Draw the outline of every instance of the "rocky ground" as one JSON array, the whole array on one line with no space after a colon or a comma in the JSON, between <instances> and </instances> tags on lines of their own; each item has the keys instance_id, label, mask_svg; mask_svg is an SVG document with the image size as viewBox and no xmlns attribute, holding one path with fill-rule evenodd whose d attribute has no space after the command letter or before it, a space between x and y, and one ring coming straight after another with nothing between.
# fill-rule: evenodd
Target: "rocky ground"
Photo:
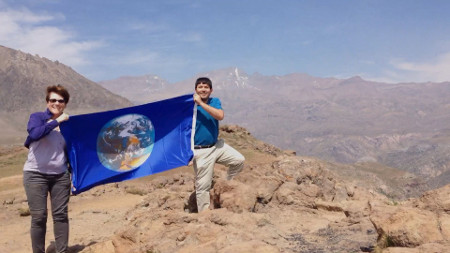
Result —
<instances>
[{"instance_id":1,"label":"rocky ground","mask_svg":"<svg viewBox=\"0 0 450 253\"><path fill-rule=\"evenodd\" d=\"M399 253L434 252L439 253L450 252L450 185L424 194L420 198L397 201L382 194L371 184L356 180L347 174L339 175L339 170L329 170L330 164L311 157L294 156L293 152L283 151L255 139L244 129L234 126L222 127L221 135L230 144L242 152L247 160L243 172L231 181L225 180L226 168L217 165L212 193L214 209L200 214L196 214L192 168L185 167L152 177L97 187L72 198L70 203L71 231L70 240L71 252L98 253L119 252L267 252L298 252L302 253L353 252ZM1 188L0 195L1 206L0 215L0 252L29 252L30 247L28 229L30 219L26 211L26 200L21 184L21 176L13 176L0 179ZM47 240L50 246L53 239L50 219Z\"/></svg>"}]
</instances>

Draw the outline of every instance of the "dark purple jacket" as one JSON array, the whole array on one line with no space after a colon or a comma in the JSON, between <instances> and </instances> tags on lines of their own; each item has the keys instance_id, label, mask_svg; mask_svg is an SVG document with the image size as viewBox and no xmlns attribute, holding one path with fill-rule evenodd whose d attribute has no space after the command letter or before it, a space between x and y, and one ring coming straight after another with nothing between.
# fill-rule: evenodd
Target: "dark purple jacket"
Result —
<instances>
[{"instance_id":1,"label":"dark purple jacket","mask_svg":"<svg viewBox=\"0 0 450 253\"><path fill-rule=\"evenodd\" d=\"M48 122L47 122L53 115L49 110L48 108L45 112L37 112L30 115L30 118L28 122L27 129L29 135L28 135L24 144L25 147L29 148L29 147L31 143L40 139L45 136L49 133L56 127L58 126L58 122L55 120Z\"/></svg>"}]
</instances>

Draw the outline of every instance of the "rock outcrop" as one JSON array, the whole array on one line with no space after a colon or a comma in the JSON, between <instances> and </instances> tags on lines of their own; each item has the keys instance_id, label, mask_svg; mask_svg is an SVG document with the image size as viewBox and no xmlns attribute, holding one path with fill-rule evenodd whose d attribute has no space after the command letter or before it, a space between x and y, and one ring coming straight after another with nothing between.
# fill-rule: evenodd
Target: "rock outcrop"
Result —
<instances>
[{"instance_id":1,"label":"rock outcrop","mask_svg":"<svg viewBox=\"0 0 450 253\"><path fill-rule=\"evenodd\" d=\"M314 158L293 156L274 147L256 140L244 129L234 126L222 127L222 136L245 155L247 159L244 171L231 181L225 180L226 168L217 165L211 194L213 209L202 213L196 213L194 191L194 176L190 173L181 173L168 177L160 177L139 187L147 196L143 202L128 212L125 218L130 224L117 231L113 237L86 247L82 252L161 252L302 252L306 253L333 252L449 252L450 246L450 186L427 193L421 198L398 203L381 194L339 178L335 173L326 169L323 162Z\"/></svg>"}]
</instances>

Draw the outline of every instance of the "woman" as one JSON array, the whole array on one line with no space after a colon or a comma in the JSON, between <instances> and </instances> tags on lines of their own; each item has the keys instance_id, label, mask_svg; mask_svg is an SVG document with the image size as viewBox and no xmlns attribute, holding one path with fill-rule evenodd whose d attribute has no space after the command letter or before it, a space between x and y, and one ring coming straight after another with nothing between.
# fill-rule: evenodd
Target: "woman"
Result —
<instances>
[{"instance_id":1,"label":"woman","mask_svg":"<svg viewBox=\"0 0 450 253\"><path fill-rule=\"evenodd\" d=\"M47 107L46 111L33 113L30 117L27 128L28 136L25 142L25 147L29 148L28 158L24 166L24 172L23 181L28 201L31 217L31 227L30 231L32 244L32 252L37 253L45 253L45 240L47 217L47 197L49 192L50 194L56 249L57 252L67 252L68 248L68 233L69 229L68 218L68 205L71 185L65 149L65 141L59 130L59 124L69 119L68 114L63 113L70 96L67 90L61 85L47 87L47 96L46 94Z\"/></svg>"}]
</instances>

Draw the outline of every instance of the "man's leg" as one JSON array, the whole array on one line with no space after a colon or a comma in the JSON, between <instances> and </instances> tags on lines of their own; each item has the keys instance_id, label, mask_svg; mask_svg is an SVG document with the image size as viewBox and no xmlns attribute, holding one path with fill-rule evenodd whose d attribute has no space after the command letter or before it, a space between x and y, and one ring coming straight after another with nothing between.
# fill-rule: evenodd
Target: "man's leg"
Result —
<instances>
[{"instance_id":1,"label":"man's leg","mask_svg":"<svg viewBox=\"0 0 450 253\"><path fill-rule=\"evenodd\" d=\"M232 179L243 169L245 158L243 155L233 148L225 143L223 139L220 139L216 145L217 149L216 151L217 163L229 167L228 170L227 180L231 180Z\"/></svg>"},{"instance_id":2,"label":"man's leg","mask_svg":"<svg viewBox=\"0 0 450 253\"><path fill-rule=\"evenodd\" d=\"M28 205L30 210L31 218L31 226L30 231L32 246L32 253L45 253L45 237L46 233L47 213L48 182L45 176L41 174L34 172L25 171L23 178L24 186L27 198Z\"/></svg>"},{"instance_id":3,"label":"man's leg","mask_svg":"<svg viewBox=\"0 0 450 253\"><path fill-rule=\"evenodd\" d=\"M70 175L68 171L62 175L55 176L53 180L53 184L50 189L50 193L52 210L52 214L53 220L56 251L58 253L63 253L68 251L69 228L68 211L68 206L70 194Z\"/></svg>"},{"instance_id":4,"label":"man's leg","mask_svg":"<svg viewBox=\"0 0 450 253\"><path fill-rule=\"evenodd\" d=\"M195 184L196 190L196 196L198 212L208 209L210 205L210 194L209 192L211 188L212 180L214 172L214 167L215 161L213 152L214 146L213 148L203 149L199 149L195 151L196 153L193 163L194 168L196 176Z\"/></svg>"}]
</instances>

